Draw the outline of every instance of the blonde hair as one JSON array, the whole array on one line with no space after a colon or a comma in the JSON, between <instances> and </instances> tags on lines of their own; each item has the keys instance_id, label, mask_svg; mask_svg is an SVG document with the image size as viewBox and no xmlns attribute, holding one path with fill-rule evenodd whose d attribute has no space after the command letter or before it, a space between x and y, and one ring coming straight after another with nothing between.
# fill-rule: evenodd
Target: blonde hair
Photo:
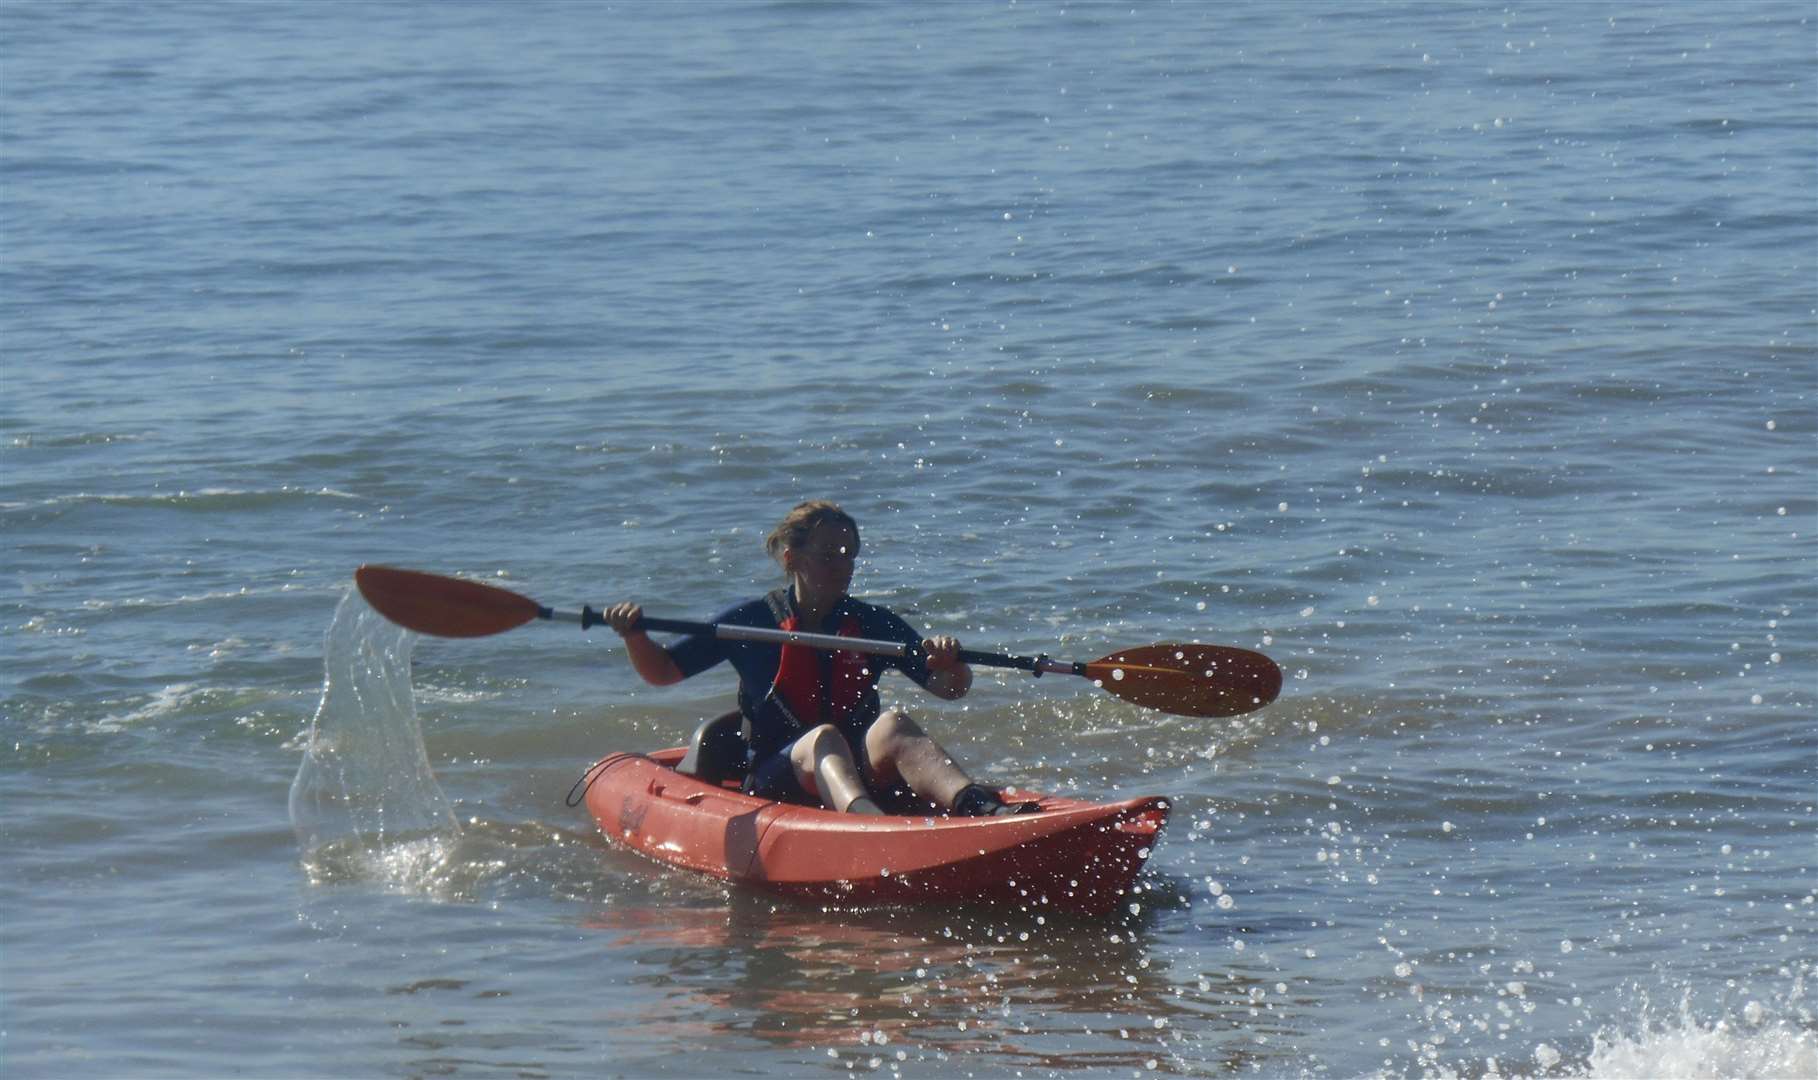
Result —
<instances>
[{"instance_id":1,"label":"blonde hair","mask_svg":"<svg viewBox=\"0 0 1818 1080\"><path fill-rule=\"evenodd\" d=\"M824 524L834 524L850 530L854 538L856 551L859 534L857 522L836 503L824 500L802 502L794 507L766 537L765 548L772 558L780 560L784 550L799 548L805 544L814 530Z\"/></svg>"}]
</instances>

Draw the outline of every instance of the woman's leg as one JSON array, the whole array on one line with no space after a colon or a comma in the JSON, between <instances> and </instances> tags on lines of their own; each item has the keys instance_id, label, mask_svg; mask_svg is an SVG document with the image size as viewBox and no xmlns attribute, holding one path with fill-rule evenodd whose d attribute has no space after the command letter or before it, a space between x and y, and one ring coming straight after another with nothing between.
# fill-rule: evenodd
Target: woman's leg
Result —
<instances>
[{"instance_id":1,"label":"woman's leg","mask_svg":"<svg viewBox=\"0 0 1818 1080\"><path fill-rule=\"evenodd\" d=\"M846 740L833 725L819 725L798 738L791 746L789 754L798 782L804 790L818 797L832 809L848 812L880 813L870 798Z\"/></svg>"},{"instance_id":2,"label":"woman's leg","mask_svg":"<svg viewBox=\"0 0 1818 1080\"><path fill-rule=\"evenodd\" d=\"M944 808L951 809L960 793L974 782L943 748L924 732L907 713L892 709L881 714L866 732L866 756L872 772L871 780L881 789L900 780L922 797Z\"/></svg>"}]
</instances>

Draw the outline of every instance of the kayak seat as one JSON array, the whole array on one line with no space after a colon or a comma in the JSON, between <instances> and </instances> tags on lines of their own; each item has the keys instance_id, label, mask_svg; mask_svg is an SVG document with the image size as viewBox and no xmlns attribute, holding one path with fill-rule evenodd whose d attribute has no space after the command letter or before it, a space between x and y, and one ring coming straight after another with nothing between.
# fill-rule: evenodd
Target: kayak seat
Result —
<instances>
[{"instance_id":1,"label":"kayak seat","mask_svg":"<svg viewBox=\"0 0 1818 1080\"><path fill-rule=\"evenodd\" d=\"M737 709L704 722L693 732L685 755L676 767L675 772L694 777L706 783L721 784L727 781L742 781L749 771L748 742L743 714Z\"/></svg>"}]
</instances>

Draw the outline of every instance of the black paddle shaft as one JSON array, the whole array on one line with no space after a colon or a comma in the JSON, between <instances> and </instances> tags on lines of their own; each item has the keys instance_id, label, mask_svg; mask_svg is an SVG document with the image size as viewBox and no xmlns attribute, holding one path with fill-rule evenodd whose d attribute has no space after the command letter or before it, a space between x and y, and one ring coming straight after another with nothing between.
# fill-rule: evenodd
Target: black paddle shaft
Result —
<instances>
[{"instance_id":1,"label":"black paddle shaft","mask_svg":"<svg viewBox=\"0 0 1818 1080\"><path fill-rule=\"evenodd\" d=\"M687 634L710 633L723 639L768 641L828 649L847 649L867 653L910 657L923 655L919 645L851 638L647 616L641 616L637 626L647 631ZM1057 661L1045 656L1021 656L961 649L958 658L968 664L1028 671L1036 676L1051 672L1085 676L1087 671L1085 663ZM578 619L583 631L606 623L603 613L589 606L583 606ZM574 618L548 608L539 608L540 617L548 619Z\"/></svg>"}]
</instances>

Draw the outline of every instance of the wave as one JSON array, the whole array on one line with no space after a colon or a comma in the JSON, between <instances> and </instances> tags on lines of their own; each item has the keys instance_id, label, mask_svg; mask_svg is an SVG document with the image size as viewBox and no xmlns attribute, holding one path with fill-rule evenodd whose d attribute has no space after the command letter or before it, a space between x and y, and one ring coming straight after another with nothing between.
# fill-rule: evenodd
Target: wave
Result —
<instances>
[{"instance_id":1,"label":"wave","mask_svg":"<svg viewBox=\"0 0 1818 1080\"><path fill-rule=\"evenodd\" d=\"M361 496L329 487L307 488L285 485L272 489L208 488L153 494L83 492L53 496L31 503L9 502L2 505L8 510L39 508L50 509L91 506L164 509L192 511L245 510L266 509L286 502L322 499L359 500Z\"/></svg>"},{"instance_id":2,"label":"wave","mask_svg":"<svg viewBox=\"0 0 1818 1080\"><path fill-rule=\"evenodd\" d=\"M149 700L125 713L111 714L90 725L90 730L97 733L117 732L181 712L187 709L203 695L214 691L194 683L179 683L166 686L152 694Z\"/></svg>"},{"instance_id":3,"label":"wave","mask_svg":"<svg viewBox=\"0 0 1818 1080\"><path fill-rule=\"evenodd\" d=\"M1377 1072L1366 1074L1377 1080L1403 1076L1509 1078L1550 1077L1572 1080L1770 1080L1818 1076L1818 1027L1803 990L1809 968L1796 972L1780 969L1792 979L1785 990L1762 998L1741 989L1713 1020L1693 1005L1694 988L1684 987L1676 1007L1661 1015L1643 994L1636 1009L1624 1010L1621 1022L1598 1022L1591 1036L1544 1036L1526 1049L1500 1041L1496 1052L1474 1057L1447 1056L1438 1050L1452 1040L1437 1036L1425 1042L1420 1071ZM1497 992L1528 1013L1538 995L1525 976L1508 982ZM1427 1016L1456 1030L1458 1018L1448 1009ZM1590 1017L1596 1005L1583 997L1571 1000ZM1407 978L1412 966L1405 962L1398 966L1397 977ZM1534 975L1531 966L1518 965L1516 971ZM1593 1025L1581 1022L1572 1026L1581 1030Z\"/></svg>"},{"instance_id":4,"label":"wave","mask_svg":"<svg viewBox=\"0 0 1818 1080\"><path fill-rule=\"evenodd\" d=\"M1588 1080L1626 1080L1640 1076L1668 1080L1717 1077L1745 1080L1818 1076L1818 1034L1810 1008L1803 1000L1803 977L1799 975L1783 1001L1766 1003L1752 998L1733 1012L1711 1022L1697 1017L1688 999L1682 1001L1675 1016L1656 1024L1643 1013L1638 1030L1602 1029L1594 1036L1592 1049L1579 1070L1566 1074ZM1544 1044L1536 1048L1535 1060L1544 1070L1561 1061L1558 1052Z\"/></svg>"},{"instance_id":5,"label":"wave","mask_svg":"<svg viewBox=\"0 0 1818 1080\"><path fill-rule=\"evenodd\" d=\"M147 436L141 434L102 432L89 432L66 435L38 435L29 433L13 437L6 445L12 449L44 449L107 445L126 442L144 442Z\"/></svg>"},{"instance_id":6,"label":"wave","mask_svg":"<svg viewBox=\"0 0 1818 1080\"><path fill-rule=\"evenodd\" d=\"M81 611L101 613L155 611L255 597L288 594L310 591L322 591L319 587L293 582L278 585L260 588L245 586L235 589L188 594L168 598L148 597L129 597L118 599L86 599L80 605Z\"/></svg>"},{"instance_id":7,"label":"wave","mask_svg":"<svg viewBox=\"0 0 1818 1080\"><path fill-rule=\"evenodd\" d=\"M90 680L73 674L44 673L20 680L21 693L0 700L0 716L18 721L20 731L29 732L37 743L70 735L109 736L135 732L188 730L190 723L231 724L248 729L263 725L274 709L286 708L293 693L267 685L223 685L194 681L173 682L145 693L93 701L87 696ZM238 647L232 638L216 645L195 647L225 654ZM65 630L60 633L84 633L78 630Z\"/></svg>"}]
</instances>

